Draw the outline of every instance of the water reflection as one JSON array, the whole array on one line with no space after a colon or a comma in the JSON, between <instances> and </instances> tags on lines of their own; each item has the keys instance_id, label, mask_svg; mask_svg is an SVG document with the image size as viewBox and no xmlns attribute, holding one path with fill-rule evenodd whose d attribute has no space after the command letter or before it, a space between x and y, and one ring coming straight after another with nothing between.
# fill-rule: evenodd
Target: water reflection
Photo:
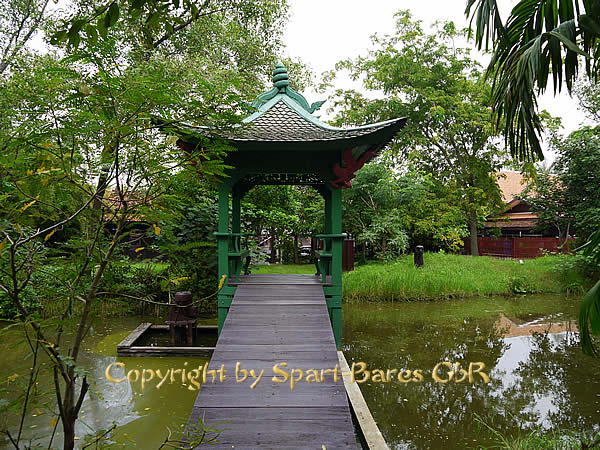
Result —
<instances>
[{"instance_id":1,"label":"water reflection","mask_svg":"<svg viewBox=\"0 0 600 450\"><path fill-rule=\"evenodd\" d=\"M363 383L361 389L383 434L392 447L441 448L460 448L492 445L488 433L484 432L475 415L501 433L515 435L519 430L538 425L584 431L594 429L600 416L600 382L595 375L599 368L598 361L581 355L577 334L570 325L570 320L575 318L577 299L529 297L517 300L499 299L473 299L439 303L350 305L344 308L344 350L348 361L365 361L370 367L422 369L426 379L420 383ZM485 362L490 379L489 384L476 379L474 383L439 383L431 378L432 369L440 361L461 362L464 368L470 362ZM530 335L530 331L544 331Z\"/></svg>"},{"instance_id":2,"label":"water reflection","mask_svg":"<svg viewBox=\"0 0 600 450\"><path fill-rule=\"evenodd\" d=\"M514 372L519 378L512 391L515 396L524 396L523 392L535 393L535 397L532 395L526 396L527 408L536 411L546 427L582 430L598 430L600 414L600 389L597 377L600 367L599 362L581 354L578 334L574 332L564 332L557 334L534 334L529 342L529 352L526 359L520 362ZM536 398L544 399L544 402L535 402Z\"/></svg>"}]
</instances>

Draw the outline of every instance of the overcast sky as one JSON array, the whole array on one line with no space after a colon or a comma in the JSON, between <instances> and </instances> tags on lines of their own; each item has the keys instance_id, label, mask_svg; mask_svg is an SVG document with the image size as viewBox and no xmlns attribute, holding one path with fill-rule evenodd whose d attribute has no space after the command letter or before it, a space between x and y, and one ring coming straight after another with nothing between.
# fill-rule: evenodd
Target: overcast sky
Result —
<instances>
[{"instance_id":1,"label":"overcast sky","mask_svg":"<svg viewBox=\"0 0 600 450\"><path fill-rule=\"evenodd\" d=\"M289 0L291 5L290 18L284 37L288 55L295 57L299 57L312 68L316 75L320 75L323 71L333 69L335 63L343 59L365 54L371 47L370 36L374 34L391 34L394 30L394 13L402 9L409 9L415 18L423 21L426 29L437 20L453 20L458 27L465 27L469 24L464 14L466 0L421 0L417 1L395 0ZM562 117L565 130L571 131L579 127L584 118L583 114L578 110L576 99L572 99L565 93L556 98L549 94L544 95L540 100L541 109L546 109L553 115ZM309 102L320 99L318 94L307 92ZM346 80L339 80L335 85L339 88L346 88ZM547 154L546 159L553 159L553 155Z\"/></svg>"}]
</instances>

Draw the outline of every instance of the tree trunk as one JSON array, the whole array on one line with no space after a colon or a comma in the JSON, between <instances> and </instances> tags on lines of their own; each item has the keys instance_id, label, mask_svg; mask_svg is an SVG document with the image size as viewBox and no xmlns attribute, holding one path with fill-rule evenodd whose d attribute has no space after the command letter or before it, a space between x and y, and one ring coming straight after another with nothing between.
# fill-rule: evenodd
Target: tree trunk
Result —
<instances>
[{"instance_id":1,"label":"tree trunk","mask_svg":"<svg viewBox=\"0 0 600 450\"><path fill-rule=\"evenodd\" d=\"M294 237L294 253L293 258L294 264L299 264L298 251L298 236L295 232Z\"/></svg>"},{"instance_id":2,"label":"tree trunk","mask_svg":"<svg viewBox=\"0 0 600 450\"><path fill-rule=\"evenodd\" d=\"M66 420L62 419L63 425L64 439L63 450L70 450L74 449L75 433L75 421L69 417Z\"/></svg>"},{"instance_id":3,"label":"tree trunk","mask_svg":"<svg viewBox=\"0 0 600 450\"><path fill-rule=\"evenodd\" d=\"M75 390L74 382L66 382L62 410L63 413L61 419L63 426L64 439L63 448L65 450L70 450L74 449L75 433L75 425L77 418L77 413L73 414L75 405L75 395L74 388Z\"/></svg>"},{"instance_id":4,"label":"tree trunk","mask_svg":"<svg viewBox=\"0 0 600 450\"><path fill-rule=\"evenodd\" d=\"M120 136L118 133L117 135L112 137L109 142L102 151L101 159L102 163L100 174L96 187L97 194L92 206L92 209L101 213L102 209L102 202L106 191L108 187L108 180L110 172L110 168L115 155L119 148Z\"/></svg>"},{"instance_id":5,"label":"tree trunk","mask_svg":"<svg viewBox=\"0 0 600 450\"><path fill-rule=\"evenodd\" d=\"M387 242L385 238L383 238L382 237L380 247L381 245L381 252L380 259L381 261L385 261L387 254Z\"/></svg>"},{"instance_id":6,"label":"tree trunk","mask_svg":"<svg viewBox=\"0 0 600 450\"><path fill-rule=\"evenodd\" d=\"M570 224L568 222L567 225L565 232L564 230L564 236L559 227L559 243L560 243L559 250L560 253L566 253L567 248L566 247L567 242L569 237L570 228ZM561 236L562 234L562 239L560 238ZM561 240L562 242L561 244L560 242Z\"/></svg>"},{"instance_id":7,"label":"tree trunk","mask_svg":"<svg viewBox=\"0 0 600 450\"><path fill-rule=\"evenodd\" d=\"M469 219L470 233L470 247L472 256L479 256L478 243L478 234L477 227L478 223L476 214L471 214Z\"/></svg>"},{"instance_id":8,"label":"tree trunk","mask_svg":"<svg viewBox=\"0 0 600 450\"><path fill-rule=\"evenodd\" d=\"M270 263L272 264L276 263L276 256L275 240L276 238L275 233L273 229L271 229L270 232L271 236L270 243Z\"/></svg>"}]
</instances>

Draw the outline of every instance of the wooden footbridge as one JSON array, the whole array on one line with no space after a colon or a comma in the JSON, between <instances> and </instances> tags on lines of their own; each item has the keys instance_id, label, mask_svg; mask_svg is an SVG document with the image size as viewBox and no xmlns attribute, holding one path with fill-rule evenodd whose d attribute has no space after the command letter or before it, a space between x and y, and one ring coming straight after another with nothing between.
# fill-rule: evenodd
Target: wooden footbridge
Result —
<instances>
[{"instance_id":1,"label":"wooden footbridge","mask_svg":"<svg viewBox=\"0 0 600 450\"><path fill-rule=\"evenodd\" d=\"M345 392L341 380L335 381L329 372L323 381L306 382L307 371L333 370L338 364L336 350L342 347L342 248L345 235L342 231L342 189L349 188L357 170L378 154L405 125L407 119L399 118L354 128L335 128L321 121L313 114L323 102L308 103L302 95L291 88L286 68L278 63L273 73L273 88L259 96L253 104L255 112L243 120L243 126L226 131L164 122L163 131L179 136L178 144L195 165L208 159L202 155L208 141L225 141L236 149L225 157L226 175L218 180L218 275L227 281L218 296L219 339L209 370L228 369L227 377L223 382L203 384L188 425L201 416L206 424L227 421L220 439L224 447L315 448L339 448L356 446ZM313 187L324 199L324 234L315 235L322 243L315 253L321 277L299 275L287 276L239 276L249 252L243 248L244 235L241 231L241 204L244 194L258 185L301 185ZM239 361L239 368L263 375L254 388L250 389L251 379L237 383L235 369ZM302 369L304 376L291 391L290 381L279 383L272 380L291 376L292 369ZM279 363L284 374L277 377L272 367Z\"/></svg>"},{"instance_id":2,"label":"wooden footbridge","mask_svg":"<svg viewBox=\"0 0 600 450\"><path fill-rule=\"evenodd\" d=\"M212 383L211 377L202 385L190 418L191 422L203 417L204 423L225 430L217 437L222 448L323 448L357 448L351 415L342 378L334 339L322 286L318 277L310 275L242 275L208 369L217 371L223 366L227 371L225 381ZM276 363L289 375L294 368L294 379L300 378L298 369L302 370L303 378L292 385L291 380L272 372ZM238 382L246 373L240 370L236 378L235 368L238 363L241 370L254 370L255 376L264 373L253 389L249 386L258 379L250 375L244 382ZM313 369L311 382L307 382L309 369ZM338 370L337 383L334 379L333 370ZM272 381L274 376L281 382Z\"/></svg>"}]
</instances>

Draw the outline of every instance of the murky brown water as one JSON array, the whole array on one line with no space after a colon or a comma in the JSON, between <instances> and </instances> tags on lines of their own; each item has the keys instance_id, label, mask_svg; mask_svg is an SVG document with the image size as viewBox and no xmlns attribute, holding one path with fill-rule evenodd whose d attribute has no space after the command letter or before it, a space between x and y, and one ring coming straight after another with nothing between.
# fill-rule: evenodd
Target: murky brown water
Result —
<instances>
[{"instance_id":1,"label":"murky brown water","mask_svg":"<svg viewBox=\"0 0 600 450\"><path fill-rule=\"evenodd\" d=\"M392 369L421 370L423 381L402 383L394 372L387 382L369 380L359 386L384 436L392 448L476 448L495 444L483 422L507 436L515 436L537 426L578 431L597 430L600 418L600 361L583 356L580 351L575 325L580 299L555 296L525 296L512 299L497 297L426 303L380 303L344 306L344 351L348 362L366 362L367 370ZM159 380L155 378L141 386L141 381L114 383L106 379L105 370L112 363L123 362L124 368L113 366L115 379L131 371L149 369L166 373L171 369L188 370L208 362L200 358L116 358L116 345L141 322L152 318L116 318L97 322L90 331L82 363L90 372L93 382L91 393L85 401L77 429L80 447L92 431L117 426L110 439L121 447L157 449L171 430L179 430L186 422L197 394L196 386L175 376L157 388ZM27 442L48 444L52 420L56 415L48 375L50 367L45 364L38 387L39 398L28 413L24 431ZM26 347L15 329L1 337L0 398L11 400L21 376L8 383L8 376L27 372ZM469 363L483 362L490 382L484 383L482 377L475 374L472 381L440 383L432 378L432 369L442 361L458 362L467 370ZM4 412L0 420L13 430L18 419L15 414ZM52 447L60 447L60 426ZM438 372L442 380L448 379L447 370Z\"/></svg>"},{"instance_id":2,"label":"murky brown water","mask_svg":"<svg viewBox=\"0 0 600 450\"><path fill-rule=\"evenodd\" d=\"M526 296L512 299L498 298L481 298L431 303L355 305L344 309L344 351L348 361L363 361L370 368L422 370L424 381L405 383L394 381L383 383L366 382L361 384L361 390L384 436L392 448L471 448L488 447L496 443L484 423L508 437L522 435L536 427L581 431L598 431L600 422L600 361L582 355L575 326L580 299L554 296ZM452 380L443 384L432 378L432 370L441 361L460 362L462 368L468 369L469 363L484 362L491 382L486 384L480 376L474 375L472 385L467 379L459 384ZM448 367L438 372L442 380L448 379Z\"/></svg>"},{"instance_id":3,"label":"murky brown water","mask_svg":"<svg viewBox=\"0 0 600 450\"><path fill-rule=\"evenodd\" d=\"M169 429L175 432L183 428L188 418L197 394L198 387L187 380L183 383L177 371L173 377L169 376L159 387L158 371L165 375L171 370L196 368L209 361L203 358L181 357L154 357L150 358L116 357L116 345L142 322L162 321L155 318L127 317L96 321L85 341L86 347L81 363L90 373L93 381L83 406L76 430L78 447L84 446L85 436L99 430L105 430L114 425L118 426L111 434L111 441L118 443L117 448L158 448L168 435ZM23 435L34 444L44 443L46 448L52 431L52 420L56 415L49 377L44 375L50 371L49 363L44 363L38 387L39 397L35 404L41 414L33 408L28 413ZM28 351L19 334L14 332L3 336L0 345L3 363L0 369L0 379L4 384L1 388L15 390L20 379L13 381L9 387L5 381L8 375L25 373L23 358ZM131 379L135 379L135 370L141 373L137 382L124 381L117 383L108 380L105 373L108 366L115 363L123 363L124 367L112 366L110 374L117 381L132 371ZM15 414L3 414L2 421L8 421L10 429L15 430L18 419ZM53 442L53 448L60 448L62 444L60 424ZM149 370L154 371L153 379L141 385L143 369L147 370L146 378L150 377ZM3 441L5 436L0 436L0 448ZM0 395L4 398L6 393L0 391Z\"/></svg>"}]
</instances>

